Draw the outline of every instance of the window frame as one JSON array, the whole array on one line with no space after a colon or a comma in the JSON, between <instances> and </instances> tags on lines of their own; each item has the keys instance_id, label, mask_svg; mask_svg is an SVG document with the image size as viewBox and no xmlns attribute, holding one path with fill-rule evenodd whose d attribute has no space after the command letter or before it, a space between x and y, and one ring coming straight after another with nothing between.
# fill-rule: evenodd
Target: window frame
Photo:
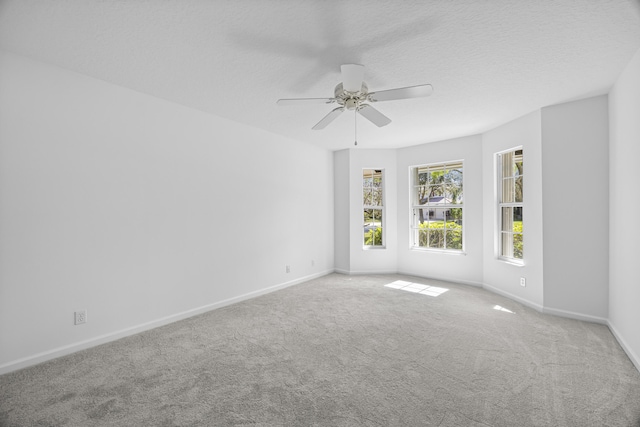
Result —
<instances>
[{"instance_id":1,"label":"window frame","mask_svg":"<svg viewBox=\"0 0 640 427\"><path fill-rule=\"evenodd\" d=\"M414 165L409 166L409 249L419 251L458 255L465 255L466 243L465 223L464 194L464 159L444 161ZM420 230L416 220L417 210L425 210L430 211L430 205L416 203L418 195L417 188L423 186L418 181L418 171L422 168L435 170L460 169L462 172L460 187L462 191L461 203L446 203L433 208L434 214L437 209L444 209L445 211L443 222L445 223L443 239L444 247L419 246L420 236ZM446 248L447 239L446 236L447 231L447 216L446 212L451 209L461 209L461 231L461 248Z\"/></svg>"},{"instance_id":2,"label":"window frame","mask_svg":"<svg viewBox=\"0 0 640 427\"><path fill-rule=\"evenodd\" d=\"M505 154L521 152L520 156L523 172L524 170L524 151L523 146L518 146L495 153L495 166L496 192L496 207L495 238L496 258L504 262L521 266L525 264L524 249L524 172L509 177L505 177L503 171L504 171L503 160ZM508 231L503 230L503 208L509 209L520 208L521 214L522 229L520 232ZM518 258L514 256L508 256L503 254L504 246L503 234L510 234L513 236L517 234L521 235L522 247L522 258ZM515 180L518 176L522 179L521 190L521 201L503 201L503 187L505 179L514 178L514 192L515 190ZM517 159L513 159L514 165ZM513 238L509 240L513 243ZM513 230L513 226L509 227Z\"/></svg>"},{"instance_id":3,"label":"window frame","mask_svg":"<svg viewBox=\"0 0 640 427\"><path fill-rule=\"evenodd\" d=\"M361 236L361 242L363 250L371 250L386 249L386 199L386 187L385 168L366 167L362 169L362 214L363 212L362 219L363 233ZM367 227L367 223L365 221L364 212L367 210L379 210L380 212L381 244L377 245L373 244L369 245L365 244L365 227ZM365 171L372 171L371 178L375 178L376 174L379 174L380 180L380 204L365 204L365 178Z\"/></svg>"}]
</instances>

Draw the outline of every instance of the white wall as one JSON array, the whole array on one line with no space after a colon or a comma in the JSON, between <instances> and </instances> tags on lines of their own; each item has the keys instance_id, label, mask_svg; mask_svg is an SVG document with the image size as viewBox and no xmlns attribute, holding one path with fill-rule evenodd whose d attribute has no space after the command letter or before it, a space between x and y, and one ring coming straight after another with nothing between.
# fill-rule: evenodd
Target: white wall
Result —
<instances>
[{"instance_id":1,"label":"white wall","mask_svg":"<svg viewBox=\"0 0 640 427\"><path fill-rule=\"evenodd\" d=\"M10 54L0 54L0 373L172 320L246 296L333 271L333 154L325 150L290 140L90 78ZM88 309L88 324L73 326L73 311ZM291 265L291 273L285 273L285 265Z\"/></svg>"},{"instance_id":2,"label":"white wall","mask_svg":"<svg viewBox=\"0 0 640 427\"><path fill-rule=\"evenodd\" d=\"M536 111L483 134L483 209L483 244L484 250L483 267L484 287L524 303L539 310L543 308L543 234L541 152L541 118L540 111ZM497 201L495 167L495 154L522 145L524 162L523 217L523 245L525 265L510 264L497 259L497 245L495 232L497 225ZM526 278L526 287L521 287L519 282L521 277Z\"/></svg>"},{"instance_id":3,"label":"white wall","mask_svg":"<svg viewBox=\"0 0 640 427\"><path fill-rule=\"evenodd\" d=\"M609 324L623 346L640 371L640 260L638 247L640 240L640 222L637 215L640 210L640 168L637 163L640 158L640 49L619 77L609 94L610 144L609 163L610 167L609 196Z\"/></svg>"},{"instance_id":4,"label":"white wall","mask_svg":"<svg viewBox=\"0 0 640 427\"><path fill-rule=\"evenodd\" d=\"M545 312L567 315L589 320L605 322L608 315L608 227L609 223L608 106L607 96L599 96L542 108L542 174L544 253L544 300Z\"/></svg>"},{"instance_id":5,"label":"white wall","mask_svg":"<svg viewBox=\"0 0 640 427\"><path fill-rule=\"evenodd\" d=\"M403 273L418 276L446 280L475 285L482 285L482 178L482 139L480 135L472 136L409 147L398 150L398 270ZM464 209L463 210L464 254L459 254L411 249L409 240L410 218L410 167L425 164L446 162L455 160L463 160Z\"/></svg>"},{"instance_id":6,"label":"white wall","mask_svg":"<svg viewBox=\"0 0 640 427\"><path fill-rule=\"evenodd\" d=\"M334 169L334 229L335 259L334 263L336 271L343 273L349 273L350 267L350 203L350 150L346 149L345 150L335 151L333 155Z\"/></svg>"},{"instance_id":7,"label":"white wall","mask_svg":"<svg viewBox=\"0 0 640 427\"><path fill-rule=\"evenodd\" d=\"M396 193L397 189L396 176L396 150L354 148L334 152L335 236L336 271L345 274L395 273L397 269L397 235L396 226L397 210ZM363 249L363 200L362 196L363 172L364 168L383 169L383 194L385 207L384 230L384 248Z\"/></svg>"}]
</instances>

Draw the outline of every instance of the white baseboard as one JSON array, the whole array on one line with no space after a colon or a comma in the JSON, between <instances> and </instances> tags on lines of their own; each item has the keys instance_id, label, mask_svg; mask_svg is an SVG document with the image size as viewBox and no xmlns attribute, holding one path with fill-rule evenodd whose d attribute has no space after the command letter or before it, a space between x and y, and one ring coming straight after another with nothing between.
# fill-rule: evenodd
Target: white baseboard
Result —
<instances>
[{"instance_id":1,"label":"white baseboard","mask_svg":"<svg viewBox=\"0 0 640 427\"><path fill-rule=\"evenodd\" d=\"M614 336L631 361L640 373L640 358L631 348L622 337L620 334L610 321L607 321L607 325Z\"/></svg>"},{"instance_id":2,"label":"white baseboard","mask_svg":"<svg viewBox=\"0 0 640 427\"><path fill-rule=\"evenodd\" d=\"M510 293L494 287L485 283L486 284L481 284L483 288L489 291L518 302L539 312L543 312L544 308L543 306L523 298L517 296Z\"/></svg>"},{"instance_id":3,"label":"white baseboard","mask_svg":"<svg viewBox=\"0 0 640 427\"><path fill-rule=\"evenodd\" d=\"M368 270L364 271L350 270L346 270L337 268L333 271L338 274L351 275L388 275L395 274L414 277L429 280L434 280L451 283L468 285L482 288L483 284L479 282L469 281L440 277L424 275L407 272L392 270Z\"/></svg>"},{"instance_id":4,"label":"white baseboard","mask_svg":"<svg viewBox=\"0 0 640 427\"><path fill-rule=\"evenodd\" d=\"M627 344L620 334L611 323L608 319L600 317L545 307L539 305L532 302L503 291L486 284L482 285L485 289L521 303L540 312L547 314L556 315L562 317L602 324L608 326L613 335L638 371L640 371L640 358Z\"/></svg>"},{"instance_id":5,"label":"white baseboard","mask_svg":"<svg viewBox=\"0 0 640 427\"><path fill-rule=\"evenodd\" d=\"M394 270L371 270L363 271L349 270L335 269L334 271L337 273L341 274L350 275L378 275L397 274L398 272Z\"/></svg>"},{"instance_id":6,"label":"white baseboard","mask_svg":"<svg viewBox=\"0 0 640 427\"><path fill-rule=\"evenodd\" d=\"M336 273L351 275L366 275L389 274L395 274L414 277L429 280L434 280L458 284L462 284L467 285L478 287L482 287L482 283L470 281L440 277L417 274L409 272L385 270L381 270L377 271L376 270L366 271L349 271L345 270L335 269Z\"/></svg>"},{"instance_id":7,"label":"white baseboard","mask_svg":"<svg viewBox=\"0 0 640 427\"><path fill-rule=\"evenodd\" d=\"M332 269L306 276L276 285L256 291L161 318L132 327L40 353L0 365L0 375L8 373L79 351L162 326L200 314L269 293L333 273L350 275L371 274L398 274L435 280L478 286L527 306L543 313L603 324L607 325L636 368L640 371L640 357L627 345L625 341L608 319L562 310L547 308L489 285L480 283L423 276L407 273L392 271L377 271L359 272L337 269Z\"/></svg>"},{"instance_id":8,"label":"white baseboard","mask_svg":"<svg viewBox=\"0 0 640 427\"><path fill-rule=\"evenodd\" d=\"M569 311L565 310L544 307L542 311L544 313L558 316L568 318L579 320L607 325L609 321L605 318L584 314Z\"/></svg>"},{"instance_id":9,"label":"white baseboard","mask_svg":"<svg viewBox=\"0 0 640 427\"><path fill-rule=\"evenodd\" d=\"M168 324L210 311L263 295L333 273L334 269L331 269L296 279L235 297L164 317L125 329L106 334L82 341L43 352L0 365L0 375L18 370L86 349Z\"/></svg>"},{"instance_id":10,"label":"white baseboard","mask_svg":"<svg viewBox=\"0 0 640 427\"><path fill-rule=\"evenodd\" d=\"M420 278L428 280L434 280L443 282L447 282L455 284L460 284L477 287L482 287L482 283L478 282L458 279L446 278L437 276L423 275L419 274L402 272L398 272L398 274Z\"/></svg>"}]
</instances>

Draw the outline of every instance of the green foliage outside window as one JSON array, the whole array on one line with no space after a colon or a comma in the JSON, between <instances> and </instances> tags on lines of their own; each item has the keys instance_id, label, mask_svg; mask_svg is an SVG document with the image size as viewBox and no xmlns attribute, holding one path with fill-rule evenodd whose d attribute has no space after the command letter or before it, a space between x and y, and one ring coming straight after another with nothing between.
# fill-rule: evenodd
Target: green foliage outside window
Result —
<instances>
[{"instance_id":1,"label":"green foliage outside window","mask_svg":"<svg viewBox=\"0 0 640 427\"><path fill-rule=\"evenodd\" d=\"M522 221L513 221L513 230L515 234L513 236L514 241L513 244L513 248L514 258L521 259L523 258L523 235L522 233L523 229L522 225Z\"/></svg>"},{"instance_id":2,"label":"green foliage outside window","mask_svg":"<svg viewBox=\"0 0 640 427\"><path fill-rule=\"evenodd\" d=\"M424 222L419 225L419 246L421 247L455 249L462 250L462 226L454 221L434 221L432 222Z\"/></svg>"},{"instance_id":3,"label":"green foliage outside window","mask_svg":"<svg viewBox=\"0 0 640 427\"><path fill-rule=\"evenodd\" d=\"M372 229L365 233L365 245L370 246L378 246L382 245L382 228L378 227L379 228Z\"/></svg>"}]
</instances>

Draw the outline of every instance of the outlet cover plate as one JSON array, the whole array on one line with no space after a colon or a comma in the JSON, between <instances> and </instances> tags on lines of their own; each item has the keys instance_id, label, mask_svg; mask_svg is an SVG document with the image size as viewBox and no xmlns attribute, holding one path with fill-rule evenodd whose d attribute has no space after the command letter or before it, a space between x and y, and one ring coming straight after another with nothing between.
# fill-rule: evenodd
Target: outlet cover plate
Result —
<instances>
[{"instance_id":1,"label":"outlet cover plate","mask_svg":"<svg viewBox=\"0 0 640 427\"><path fill-rule=\"evenodd\" d=\"M87 321L87 311L88 310L85 309L81 310L75 311L74 316L74 324L76 325L85 324Z\"/></svg>"}]
</instances>

